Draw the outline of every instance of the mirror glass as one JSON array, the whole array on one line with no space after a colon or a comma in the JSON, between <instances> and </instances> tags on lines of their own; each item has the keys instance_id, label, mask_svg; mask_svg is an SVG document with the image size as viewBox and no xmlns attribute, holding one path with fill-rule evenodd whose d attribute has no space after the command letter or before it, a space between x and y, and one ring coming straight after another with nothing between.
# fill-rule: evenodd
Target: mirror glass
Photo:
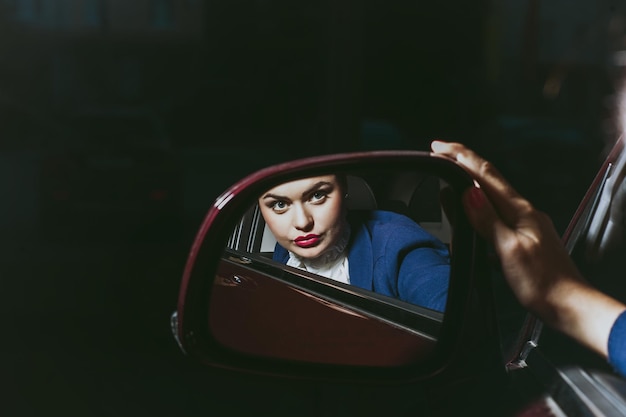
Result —
<instances>
[{"instance_id":1,"label":"mirror glass","mask_svg":"<svg viewBox=\"0 0 626 417\"><path fill-rule=\"evenodd\" d=\"M378 170L321 173L303 178L292 178L269 188L252 201L229 237L214 284L210 306L210 323L212 332L217 341L230 349L252 355L318 363L378 366L392 366L415 362L433 351L444 315L452 262L453 212L455 194L443 179L429 173L403 170Z\"/></svg>"}]
</instances>

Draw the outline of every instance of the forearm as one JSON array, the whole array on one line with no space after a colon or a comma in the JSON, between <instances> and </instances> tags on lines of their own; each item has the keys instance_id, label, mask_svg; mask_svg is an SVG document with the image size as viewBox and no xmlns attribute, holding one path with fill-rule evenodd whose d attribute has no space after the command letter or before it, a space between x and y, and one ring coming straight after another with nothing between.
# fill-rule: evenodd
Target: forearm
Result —
<instances>
[{"instance_id":1,"label":"forearm","mask_svg":"<svg viewBox=\"0 0 626 417\"><path fill-rule=\"evenodd\" d=\"M541 306L534 306L535 313L539 316L549 325L561 331L606 358L608 354L608 341L612 326L619 315L626 309L625 305L580 280L561 280L550 292Z\"/></svg>"}]
</instances>

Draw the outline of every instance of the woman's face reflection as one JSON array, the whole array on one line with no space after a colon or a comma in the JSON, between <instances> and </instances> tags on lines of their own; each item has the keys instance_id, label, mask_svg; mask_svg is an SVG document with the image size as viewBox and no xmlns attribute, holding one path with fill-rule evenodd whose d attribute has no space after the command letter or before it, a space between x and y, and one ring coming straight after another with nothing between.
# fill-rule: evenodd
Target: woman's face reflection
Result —
<instances>
[{"instance_id":1,"label":"woman's face reflection","mask_svg":"<svg viewBox=\"0 0 626 417\"><path fill-rule=\"evenodd\" d=\"M303 258L314 259L323 254L335 244L343 232L345 213L344 201L345 189L335 174L297 180L281 184L269 190L259 198L259 204L263 217L279 244L288 250Z\"/></svg>"}]
</instances>

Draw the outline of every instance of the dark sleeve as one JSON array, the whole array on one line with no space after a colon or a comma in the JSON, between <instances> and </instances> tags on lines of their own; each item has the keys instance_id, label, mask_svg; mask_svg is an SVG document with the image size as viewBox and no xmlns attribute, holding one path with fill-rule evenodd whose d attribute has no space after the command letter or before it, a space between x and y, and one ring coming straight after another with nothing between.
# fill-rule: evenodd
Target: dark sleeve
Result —
<instances>
[{"instance_id":1,"label":"dark sleeve","mask_svg":"<svg viewBox=\"0 0 626 417\"><path fill-rule=\"evenodd\" d=\"M398 290L400 299L438 311L444 311L447 299L450 272L449 255L447 249L444 245L432 240L425 240L414 246L400 259L398 278Z\"/></svg>"},{"instance_id":2,"label":"dark sleeve","mask_svg":"<svg viewBox=\"0 0 626 417\"><path fill-rule=\"evenodd\" d=\"M626 376L626 311L624 311L616 320L612 327L609 337L608 346L608 357L609 363L613 366L615 370L623 376Z\"/></svg>"},{"instance_id":3,"label":"dark sleeve","mask_svg":"<svg viewBox=\"0 0 626 417\"><path fill-rule=\"evenodd\" d=\"M376 230L379 242L384 240L384 244L377 247L375 251L374 283L375 291L390 295L410 303L439 311L444 311L447 299L450 269L449 251L441 241L427 232L414 222L408 223L401 221Z\"/></svg>"},{"instance_id":4,"label":"dark sleeve","mask_svg":"<svg viewBox=\"0 0 626 417\"><path fill-rule=\"evenodd\" d=\"M289 254L287 250L280 245L280 244L276 243L273 255L272 254L272 259L283 264L286 264L289 258Z\"/></svg>"}]
</instances>

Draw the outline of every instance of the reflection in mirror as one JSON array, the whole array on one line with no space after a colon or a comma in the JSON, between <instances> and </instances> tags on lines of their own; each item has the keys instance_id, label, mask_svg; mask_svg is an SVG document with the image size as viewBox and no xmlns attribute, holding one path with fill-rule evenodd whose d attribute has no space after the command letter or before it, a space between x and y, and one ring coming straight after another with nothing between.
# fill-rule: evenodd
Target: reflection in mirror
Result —
<instances>
[{"instance_id":1,"label":"reflection in mirror","mask_svg":"<svg viewBox=\"0 0 626 417\"><path fill-rule=\"evenodd\" d=\"M242 219L229 243L230 248L265 256L281 263L434 310L443 311L445 307L450 264L449 259L449 247L452 239L450 224L440 202L441 190L447 186L439 178L412 172L399 172L385 178L375 173L368 175L324 175L296 180L276 186L264 193Z\"/></svg>"},{"instance_id":2,"label":"reflection in mirror","mask_svg":"<svg viewBox=\"0 0 626 417\"><path fill-rule=\"evenodd\" d=\"M331 174L289 180L263 192L238 223L227 244L228 264L224 262L215 283L220 289L212 296L212 317L243 314L256 323L252 327L240 316L240 327L224 329L223 322L213 322L213 332L223 344L249 353L325 363L334 362L323 355L324 349L313 349L307 355L300 344L331 345L336 363L336 350L367 343L374 349L371 326L375 326L388 352L391 339L395 339L396 353L379 362L354 356L354 351L339 362L354 364L398 364L421 357L432 350L445 308L450 274L452 233L451 216L441 203L446 201L447 183L432 175L415 171L377 171ZM407 326L389 325L377 309L382 305L419 318ZM274 340L269 344L291 345L284 340L289 333L297 354L265 350L257 345L259 340ZM224 291L239 291L235 306L226 304ZM295 276L312 284L305 288L295 283ZM342 300L341 294L358 294L356 298ZM371 330L359 333L359 322ZM268 328L281 332L270 337ZM322 331L325 337L310 336ZM267 316L259 320L259 314Z\"/></svg>"}]
</instances>

